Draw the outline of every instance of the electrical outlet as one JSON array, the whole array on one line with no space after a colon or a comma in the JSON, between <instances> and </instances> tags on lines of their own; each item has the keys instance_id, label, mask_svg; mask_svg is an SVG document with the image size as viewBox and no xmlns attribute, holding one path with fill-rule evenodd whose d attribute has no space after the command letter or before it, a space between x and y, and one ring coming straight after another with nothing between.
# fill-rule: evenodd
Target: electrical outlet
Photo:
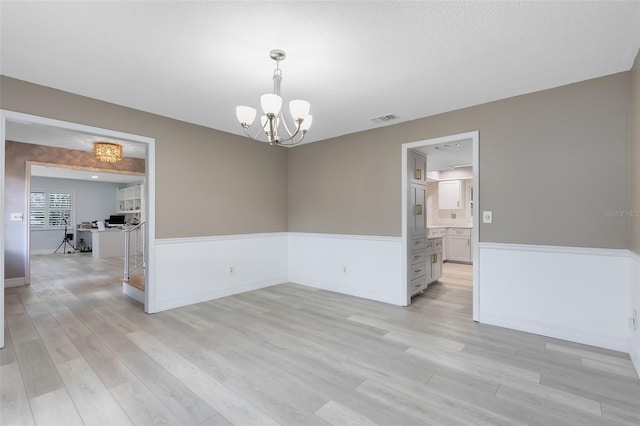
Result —
<instances>
[{"instance_id":1,"label":"electrical outlet","mask_svg":"<svg viewBox=\"0 0 640 426\"><path fill-rule=\"evenodd\" d=\"M19 212L21 213L11 213L10 216L10 221L22 221L23 219L23 213Z\"/></svg>"},{"instance_id":2,"label":"electrical outlet","mask_svg":"<svg viewBox=\"0 0 640 426\"><path fill-rule=\"evenodd\" d=\"M483 211L482 216L482 222L485 223L492 223L492 211Z\"/></svg>"},{"instance_id":3,"label":"electrical outlet","mask_svg":"<svg viewBox=\"0 0 640 426\"><path fill-rule=\"evenodd\" d=\"M234 268L232 265L230 268L230 273L232 274L234 272Z\"/></svg>"},{"instance_id":4,"label":"electrical outlet","mask_svg":"<svg viewBox=\"0 0 640 426\"><path fill-rule=\"evenodd\" d=\"M343 266L343 272L346 273L347 273L347 266Z\"/></svg>"}]
</instances>

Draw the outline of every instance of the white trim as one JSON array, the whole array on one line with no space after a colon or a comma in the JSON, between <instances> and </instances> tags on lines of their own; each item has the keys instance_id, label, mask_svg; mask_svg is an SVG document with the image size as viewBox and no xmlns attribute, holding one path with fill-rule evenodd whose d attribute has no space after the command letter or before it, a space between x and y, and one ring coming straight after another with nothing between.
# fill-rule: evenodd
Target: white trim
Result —
<instances>
[{"instance_id":1,"label":"white trim","mask_svg":"<svg viewBox=\"0 0 640 426\"><path fill-rule=\"evenodd\" d=\"M630 255L630 251L626 249L591 248L581 247L558 246L540 245L517 244L503 243L495 243L481 242L479 244L480 248L486 249L503 250L510 250L525 251L547 253L555 253L600 256L629 257Z\"/></svg>"},{"instance_id":2,"label":"white trim","mask_svg":"<svg viewBox=\"0 0 640 426\"><path fill-rule=\"evenodd\" d=\"M630 331L627 324L630 282L630 255L628 250L491 243L480 243L480 255L483 260L481 273L483 302L479 322L591 345L628 352Z\"/></svg>"},{"instance_id":3,"label":"white trim","mask_svg":"<svg viewBox=\"0 0 640 426\"><path fill-rule=\"evenodd\" d=\"M362 240L371 241L394 242L402 242L402 237L367 235L345 234L310 233L296 232L289 232L288 235L291 236L298 236L305 237L339 239Z\"/></svg>"},{"instance_id":4,"label":"white trim","mask_svg":"<svg viewBox=\"0 0 640 426\"><path fill-rule=\"evenodd\" d=\"M46 249L30 250L30 255L38 255L53 254L55 248L51 249L50 247L50 249Z\"/></svg>"},{"instance_id":5,"label":"white trim","mask_svg":"<svg viewBox=\"0 0 640 426\"><path fill-rule=\"evenodd\" d=\"M243 239L270 238L277 236L288 237L288 232L276 232L274 233L265 233L243 234L235 234L215 236L192 237L170 238L156 239L155 243L157 246L177 244L206 243L217 241L227 241Z\"/></svg>"},{"instance_id":6,"label":"white trim","mask_svg":"<svg viewBox=\"0 0 640 426\"><path fill-rule=\"evenodd\" d=\"M145 300L145 296L144 292L137 288L132 286L127 283L123 282L122 285L122 290L124 294L141 303L144 305Z\"/></svg>"},{"instance_id":7,"label":"white trim","mask_svg":"<svg viewBox=\"0 0 640 426\"><path fill-rule=\"evenodd\" d=\"M4 287L7 288L12 287L16 287L26 285L26 282L25 277L18 277L14 278L8 278L4 279Z\"/></svg>"},{"instance_id":8,"label":"white trim","mask_svg":"<svg viewBox=\"0 0 640 426\"><path fill-rule=\"evenodd\" d=\"M286 276L281 277L263 281L258 281L242 285L232 288L225 288L217 290L208 291L203 293L193 294L181 297L177 297L170 300L159 301L157 304L157 312L159 312L184 306L186 306L207 301L247 292L285 283L288 281ZM177 285L179 283L173 283Z\"/></svg>"},{"instance_id":9,"label":"white trim","mask_svg":"<svg viewBox=\"0 0 640 426\"><path fill-rule=\"evenodd\" d=\"M480 314L480 266L479 237L480 217L479 213L480 199L479 176L480 165L479 156L479 131L469 132L402 144L401 148L402 152L401 159L401 215L403 250L402 260L405 266L407 262L407 154L408 149L463 140L472 139L472 150L473 154L472 163L474 204L473 215L472 239L473 299L472 319L479 322ZM407 289L407 272L405 267L402 273L403 283L403 290L405 305L410 304L410 296Z\"/></svg>"},{"instance_id":10,"label":"white trim","mask_svg":"<svg viewBox=\"0 0 640 426\"><path fill-rule=\"evenodd\" d=\"M634 308L639 316L640 314L640 254L629 249L630 265L630 285L629 289L630 309L630 319L632 314ZM636 324L636 330L631 329L629 341L629 354L637 374L640 378L640 324ZM640 322L640 316L637 320Z\"/></svg>"}]
</instances>

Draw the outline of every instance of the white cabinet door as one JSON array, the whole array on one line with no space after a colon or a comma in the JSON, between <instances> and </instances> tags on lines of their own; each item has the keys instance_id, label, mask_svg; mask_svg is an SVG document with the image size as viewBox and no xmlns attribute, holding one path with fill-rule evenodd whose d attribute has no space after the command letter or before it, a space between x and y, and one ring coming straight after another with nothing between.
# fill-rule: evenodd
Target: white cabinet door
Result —
<instances>
[{"instance_id":1,"label":"white cabinet door","mask_svg":"<svg viewBox=\"0 0 640 426\"><path fill-rule=\"evenodd\" d=\"M448 235L447 254L447 259L451 261L467 262L471 262L471 256L470 235Z\"/></svg>"},{"instance_id":2,"label":"white cabinet door","mask_svg":"<svg viewBox=\"0 0 640 426\"><path fill-rule=\"evenodd\" d=\"M442 278L442 253L434 253L432 259L431 257L432 265L432 281L436 281Z\"/></svg>"},{"instance_id":3,"label":"white cabinet door","mask_svg":"<svg viewBox=\"0 0 640 426\"><path fill-rule=\"evenodd\" d=\"M410 188L410 202L408 216L409 236L420 235L426 235L426 208L425 204L426 200L426 186L416 185L412 184Z\"/></svg>"},{"instance_id":4,"label":"white cabinet door","mask_svg":"<svg viewBox=\"0 0 640 426\"><path fill-rule=\"evenodd\" d=\"M425 185L427 181L426 176L426 170L427 160L425 155L423 154L411 151L408 151L409 160L408 161L408 167L410 182Z\"/></svg>"},{"instance_id":5,"label":"white cabinet door","mask_svg":"<svg viewBox=\"0 0 640 426\"><path fill-rule=\"evenodd\" d=\"M439 209L444 210L453 210L462 208L461 185L461 180L452 180L450 181L440 181L438 184L438 193Z\"/></svg>"}]
</instances>

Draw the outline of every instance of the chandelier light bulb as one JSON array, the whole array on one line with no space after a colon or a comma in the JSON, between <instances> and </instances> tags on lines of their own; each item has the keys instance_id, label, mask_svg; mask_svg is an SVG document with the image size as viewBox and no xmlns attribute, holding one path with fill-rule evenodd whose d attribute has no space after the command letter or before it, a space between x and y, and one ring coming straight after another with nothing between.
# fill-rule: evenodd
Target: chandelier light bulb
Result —
<instances>
[{"instance_id":1,"label":"chandelier light bulb","mask_svg":"<svg viewBox=\"0 0 640 426\"><path fill-rule=\"evenodd\" d=\"M251 125L255 119L256 115L256 109L246 106L236 106L236 112L237 118L240 123L244 123L248 126L252 126Z\"/></svg>"},{"instance_id":2,"label":"chandelier light bulb","mask_svg":"<svg viewBox=\"0 0 640 426\"><path fill-rule=\"evenodd\" d=\"M308 114L304 119L304 120L301 124L300 129L303 133L304 132L308 131L311 126L313 120L313 116Z\"/></svg>"},{"instance_id":3,"label":"chandelier light bulb","mask_svg":"<svg viewBox=\"0 0 640 426\"><path fill-rule=\"evenodd\" d=\"M280 96L273 94L265 94L261 96L261 106L264 113L268 115L271 114L275 115L279 114L282 106L282 99Z\"/></svg>"},{"instance_id":4,"label":"chandelier light bulb","mask_svg":"<svg viewBox=\"0 0 640 426\"><path fill-rule=\"evenodd\" d=\"M293 100L289 102L289 107L291 115L294 120L304 119L309 113L310 107L310 103L306 101L302 100Z\"/></svg>"}]
</instances>

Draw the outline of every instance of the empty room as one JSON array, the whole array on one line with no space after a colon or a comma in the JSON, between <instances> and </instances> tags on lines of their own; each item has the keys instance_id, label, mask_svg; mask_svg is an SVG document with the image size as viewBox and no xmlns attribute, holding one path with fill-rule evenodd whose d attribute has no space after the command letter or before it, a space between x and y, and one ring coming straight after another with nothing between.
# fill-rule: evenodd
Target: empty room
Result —
<instances>
[{"instance_id":1,"label":"empty room","mask_svg":"<svg viewBox=\"0 0 640 426\"><path fill-rule=\"evenodd\" d=\"M638 425L640 419L640 1L460 1L168 1L1 1L0 6L0 239L4 291L0 293L0 425L70 425L74 424L293 425Z\"/></svg>"}]
</instances>

